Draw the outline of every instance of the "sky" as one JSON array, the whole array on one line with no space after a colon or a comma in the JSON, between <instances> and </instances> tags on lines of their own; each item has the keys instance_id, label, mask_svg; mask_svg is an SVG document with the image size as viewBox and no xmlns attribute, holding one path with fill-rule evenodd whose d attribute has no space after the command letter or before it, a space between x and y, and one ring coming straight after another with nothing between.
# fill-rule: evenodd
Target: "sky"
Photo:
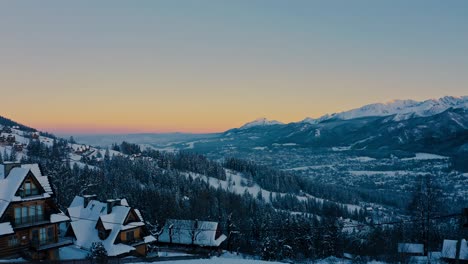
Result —
<instances>
[{"instance_id":1,"label":"sky","mask_svg":"<svg viewBox=\"0 0 468 264\"><path fill-rule=\"evenodd\" d=\"M287 0L247 0L225 1L214 0L102 1L89 0L75 1L17 1L0 1L0 115L42 130L58 133L91 133L187 132L200 133L224 131L260 117L290 122L355 108L366 104L401 99L421 100L449 95L457 96L468 95L468 1L398 0L389 1Z\"/></svg>"}]
</instances>

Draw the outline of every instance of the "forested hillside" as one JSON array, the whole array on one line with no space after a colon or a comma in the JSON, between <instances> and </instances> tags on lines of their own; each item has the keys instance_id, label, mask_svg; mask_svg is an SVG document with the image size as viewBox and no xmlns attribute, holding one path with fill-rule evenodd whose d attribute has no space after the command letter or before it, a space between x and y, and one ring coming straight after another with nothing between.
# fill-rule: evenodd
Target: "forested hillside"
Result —
<instances>
[{"instance_id":1,"label":"forested hillside","mask_svg":"<svg viewBox=\"0 0 468 264\"><path fill-rule=\"evenodd\" d=\"M73 167L67 162L70 150L68 142L59 138L50 146L34 140L28 146L28 155L22 162L39 162L46 174L50 176L57 195L56 199L62 208L66 208L76 194L97 194L100 199L125 197L137 208L141 209L147 221L151 223L155 232L170 218L212 220L220 222L228 239L224 247L230 250L259 255L266 259L288 259L319 258L329 256L341 256L345 252L390 260L396 257L396 244L400 241L421 241L427 238L428 234L421 235L417 206L426 194L423 188L413 187L420 190L414 193L412 206L394 217L407 223L384 225L358 205L351 207L346 204L361 199L358 194L348 193L338 188L308 181L292 173L272 169L246 160L231 158L222 163L211 161L201 155L187 152L169 153L152 150L142 152L138 158L122 155L111 155L108 149L103 158L88 160L91 166L79 166L76 162ZM429 221L431 226L430 244L433 249L437 249L443 238L455 237L457 233L457 218L443 218ZM446 213L441 206L434 211L426 212L434 216ZM260 190L257 194L247 191L250 185ZM240 177L241 181L236 183L232 177ZM421 177L421 185L429 177ZM244 193L235 192L244 187Z\"/></svg>"}]
</instances>

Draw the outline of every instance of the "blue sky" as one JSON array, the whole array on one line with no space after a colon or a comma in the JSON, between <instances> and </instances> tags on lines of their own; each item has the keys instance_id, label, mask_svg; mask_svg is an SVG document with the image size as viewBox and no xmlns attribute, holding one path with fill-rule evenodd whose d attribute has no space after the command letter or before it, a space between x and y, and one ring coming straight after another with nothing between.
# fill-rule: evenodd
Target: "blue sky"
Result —
<instances>
[{"instance_id":1,"label":"blue sky","mask_svg":"<svg viewBox=\"0 0 468 264\"><path fill-rule=\"evenodd\" d=\"M0 3L0 87L16 91L2 95L4 99L0 107L2 114L26 123L53 131L109 132L116 131L142 132L163 131L179 131L202 132L223 130L262 116L286 122L297 121L307 116L316 117L326 113L341 111L369 103L401 99L424 99L452 95L467 95L468 87L468 1L185 1L171 0L167 1L7 1ZM36 111L15 107L17 97Z\"/></svg>"}]
</instances>

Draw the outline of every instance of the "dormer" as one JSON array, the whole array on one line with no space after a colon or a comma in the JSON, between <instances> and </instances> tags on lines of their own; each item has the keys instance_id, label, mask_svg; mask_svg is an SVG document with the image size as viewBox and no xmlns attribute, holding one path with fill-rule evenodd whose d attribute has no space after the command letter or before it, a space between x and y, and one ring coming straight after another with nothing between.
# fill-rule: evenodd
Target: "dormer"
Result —
<instances>
[{"instance_id":1,"label":"dormer","mask_svg":"<svg viewBox=\"0 0 468 264\"><path fill-rule=\"evenodd\" d=\"M128 225L130 223L135 222L139 222L141 221L133 208L129 211L129 212L125 220L123 225Z\"/></svg>"},{"instance_id":2,"label":"dormer","mask_svg":"<svg viewBox=\"0 0 468 264\"><path fill-rule=\"evenodd\" d=\"M33 175L31 171L30 170L27 174L27 175L16 192L15 196L26 197L41 195L45 192L40 184L37 180Z\"/></svg>"},{"instance_id":3,"label":"dormer","mask_svg":"<svg viewBox=\"0 0 468 264\"><path fill-rule=\"evenodd\" d=\"M110 235L111 231L112 230L107 230L104 225L101 218L99 218L97 222L95 227L98 231L98 235L101 240L105 240Z\"/></svg>"}]
</instances>

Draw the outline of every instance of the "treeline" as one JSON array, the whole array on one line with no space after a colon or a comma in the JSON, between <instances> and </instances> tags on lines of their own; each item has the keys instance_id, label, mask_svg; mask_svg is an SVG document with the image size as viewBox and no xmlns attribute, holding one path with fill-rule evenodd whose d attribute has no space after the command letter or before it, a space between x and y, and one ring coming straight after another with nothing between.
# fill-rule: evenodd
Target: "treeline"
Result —
<instances>
[{"instance_id":1,"label":"treeline","mask_svg":"<svg viewBox=\"0 0 468 264\"><path fill-rule=\"evenodd\" d=\"M188 152L183 151L175 153L166 152L162 152L150 149L143 152L144 156L150 157L154 159L157 163L160 168L163 168L168 170L173 169L181 171L187 171L197 173L222 180L226 180L226 173L222 165L217 162L209 160L204 156L199 154Z\"/></svg>"},{"instance_id":2,"label":"treeline","mask_svg":"<svg viewBox=\"0 0 468 264\"><path fill-rule=\"evenodd\" d=\"M111 148L116 151L122 152L124 154L128 155L139 154L141 153L141 149L139 145L124 141L120 144L118 144L114 143Z\"/></svg>"},{"instance_id":3,"label":"treeline","mask_svg":"<svg viewBox=\"0 0 468 264\"><path fill-rule=\"evenodd\" d=\"M252 182L256 183L266 190L277 192L298 193L303 189L302 183L298 177L290 173L283 171L274 169L261 165L259 165L251 161L231 157L226 159L223 165L227 168L244 174L244 176Z\"/></svg>"},{"instance_id":4,"label":"treeline","mask_svg":"<svg viewBox=\"0 0 468 264\"><path fill-rule=\"evenodd\" d=\"M27 132L36 132L37 130L19 123L16 122L8 118L1 116L0 117L0 125L5 126L11 127L16 126L18 126L20 130Z\"/></svg>"}]
</instances>

